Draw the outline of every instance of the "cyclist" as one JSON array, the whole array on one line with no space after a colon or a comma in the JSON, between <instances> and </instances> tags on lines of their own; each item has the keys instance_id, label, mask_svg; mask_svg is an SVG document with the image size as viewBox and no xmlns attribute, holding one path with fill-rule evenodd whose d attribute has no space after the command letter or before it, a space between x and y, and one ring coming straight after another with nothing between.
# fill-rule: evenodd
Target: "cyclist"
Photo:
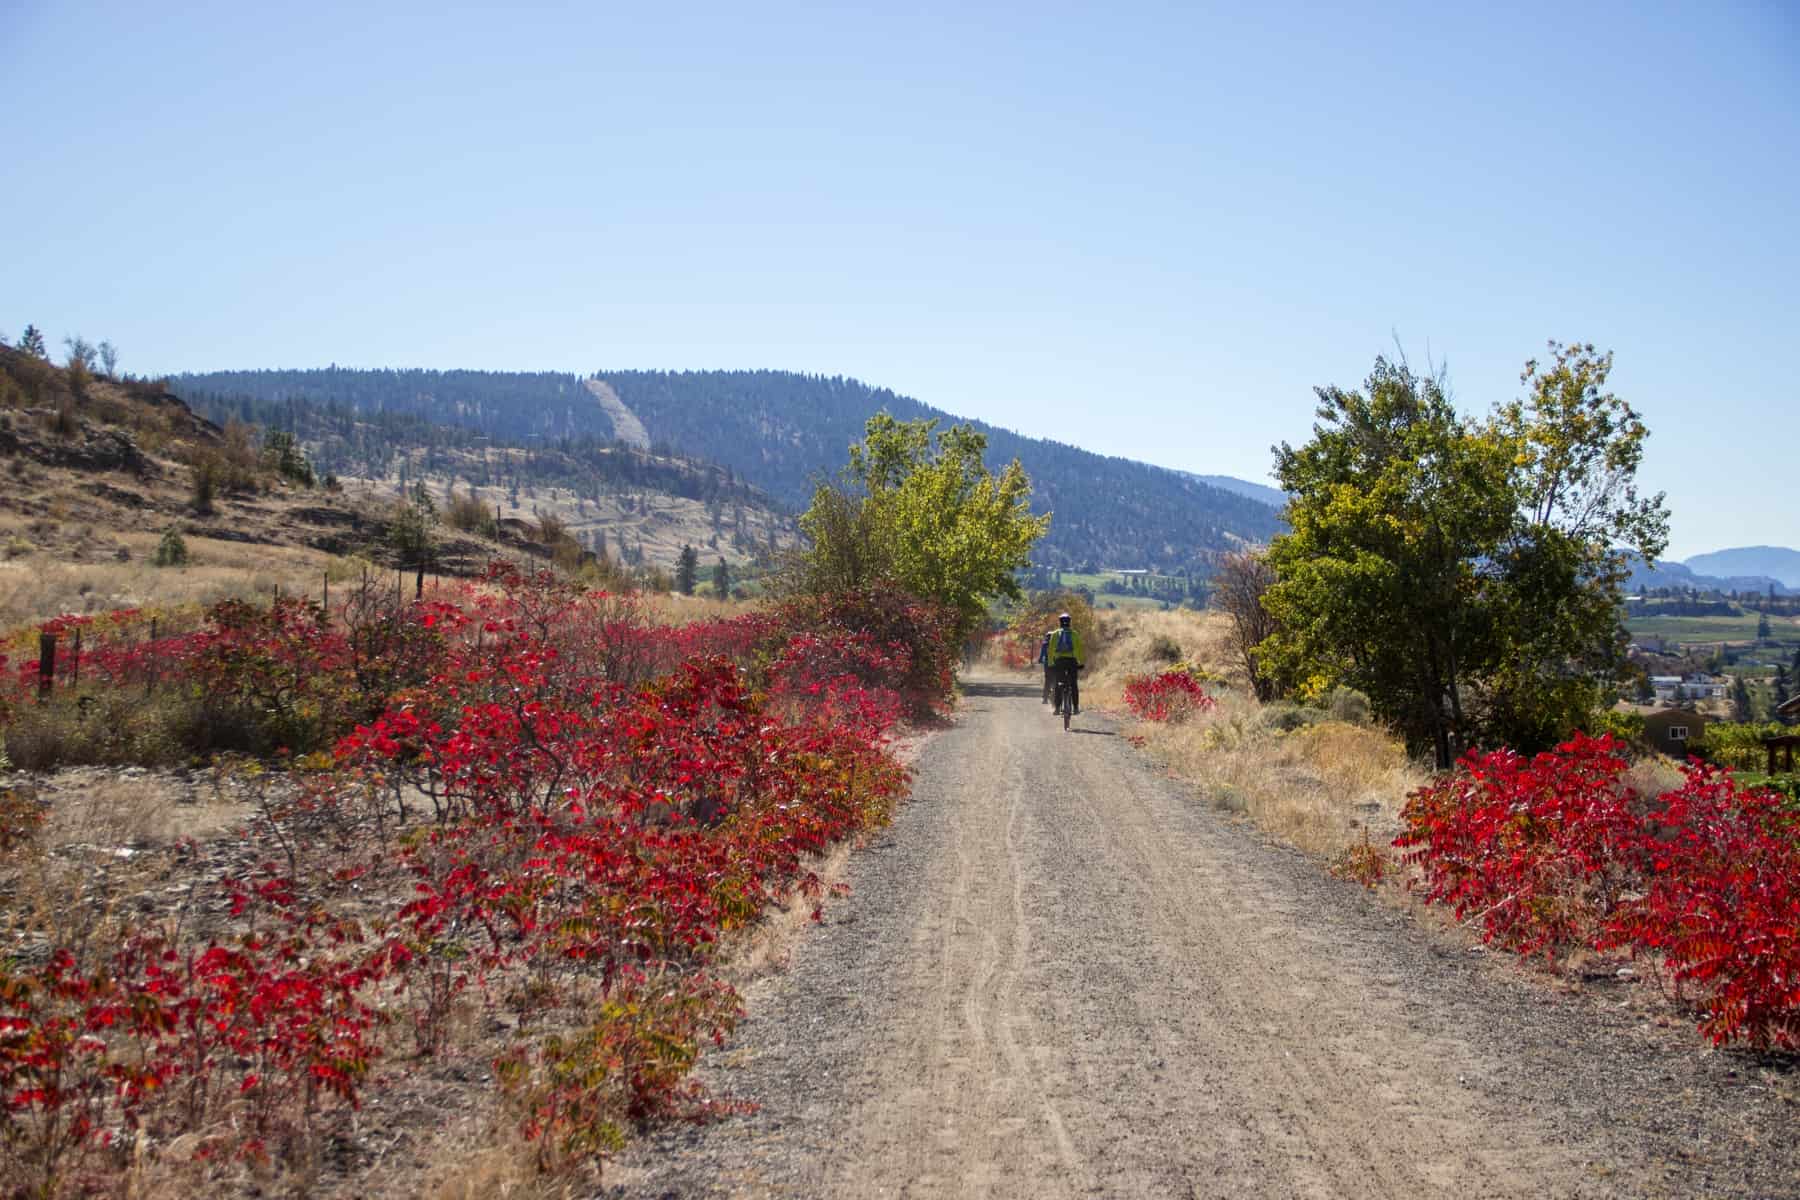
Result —
<instances>
[{"instance_id":1,"label":"cyclist","mask_svg":"<svg viewBox=\"0 0 1800 1200\"><path fill-rule=\"evenodd\" d=\"M1059 627L1051 634L1047 658L1056 677L1057 705L1054 712L1061 714L1063 704L1067 704L1071 715L1079 712L1078 673L1083 664L1083 649L1079 633L1072 627L1070 614L1066 612L1059 615Z\"/></svg>"},{"instance_id":2,"label":"cyclist","mask_svg":"<svg viewBox=\"0 0 1800 1200\"><path fill-rule=\"evenodd\" d=\"M1053 670L1048 656L1050 644L1055 631L1046 632L1043 636L1037 661L1043 668L1043 688L1042 703L1050 703L1052 698Z\"/></svg>"}]
</instances>

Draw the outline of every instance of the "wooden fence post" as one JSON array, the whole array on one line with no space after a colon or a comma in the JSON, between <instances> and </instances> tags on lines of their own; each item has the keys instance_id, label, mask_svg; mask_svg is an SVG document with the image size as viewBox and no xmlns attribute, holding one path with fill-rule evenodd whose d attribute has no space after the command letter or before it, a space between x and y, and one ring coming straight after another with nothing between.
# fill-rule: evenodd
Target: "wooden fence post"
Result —
<instances>
[{"instance_id":1,"label":"wooden fence post","mask_svg":"<svg viewBox=\"0 0 1800 1200\"><path fill-rule=\"evenodd\" d=\"M40 633L40 649L38 695L40 703L48 698L53 684L55 669L56 635L52 633Z\"/></svg>"},{"instance_id":2,"label":"wooden fence post","mask_svg":"<svg viewBox=\"0 0 1800 1200\"><path fill-rule=\"evenodd\" d=\"M74 639L70 664L70 688L77 688L79 684L79 670L82 647L82 629L78 626L74 631Z\"/></svg>"}]
</instances>

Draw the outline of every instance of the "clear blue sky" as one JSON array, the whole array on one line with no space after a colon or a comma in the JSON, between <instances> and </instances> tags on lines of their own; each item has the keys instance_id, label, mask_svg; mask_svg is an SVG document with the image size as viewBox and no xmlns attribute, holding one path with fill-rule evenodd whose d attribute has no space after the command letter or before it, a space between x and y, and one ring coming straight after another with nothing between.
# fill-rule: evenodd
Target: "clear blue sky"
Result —
<instances>
[{"instance_id":1,"label":"clear blue sky","mask_svg":"<svg viewBox=\"0 0 1800 1200\"><path fill-rule=\"evenodd\" d=\"M1337 6L597 4L485 11L442 5L84 4L10 0L1 11L0 330L110 338L137 372L338 364L531 369L770 367L855 375L957 413L1166 466L1267 480L1271 443L1308 436L1315 384L1356 384L1397 332L1413 358L1447 359L1459 399L1472 410L1516 395L1519 366L1549 339L1593 341L1618 353L1613 388L1640 407L1654 432L1642 479L1671 496L1674 556L1757 541L1800 545L1800 405L1791 358L1800 344L1800 10L1790 4Z\"/></svg>"}]
</instances>

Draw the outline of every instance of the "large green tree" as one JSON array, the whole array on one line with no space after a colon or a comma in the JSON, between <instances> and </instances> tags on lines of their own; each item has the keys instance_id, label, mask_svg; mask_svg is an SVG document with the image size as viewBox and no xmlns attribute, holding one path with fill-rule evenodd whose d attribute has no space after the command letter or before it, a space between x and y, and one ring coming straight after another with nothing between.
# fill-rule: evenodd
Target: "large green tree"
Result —
<instances>
[{"instance_id":1,"label":"large green tree","mask_svg":"<svg viewBox=\"0 0 1800 1200\"><path fill-rule=\"evenodd\" d=\"M1418 376L1405 364L1379 358L1362 391L1322 388L1312 440L1276 448L1276 475L1290 496L1288 533L1273 540L1268 557L1277 574L1264 603L1279 624L1263 656L1302 691L1318 692L1341 682L1367 693L1377 711L1447 767L1458 749L1481 740L1539 746L1584 720L1624 676L1618 587L1628 573L1628 550L1654 558L1667 538L1662 498L1639 499L1633 482L1646 430L1627 404L1603 390L1611 359L1589 347L1552 345L1552 363L1526 365L1526 397L1476 420L1459 415L1440 376Z\"/></svg>"},{"instance_id":2,"label":"large green tree","mask_svg":"<svg viewBox=\"0 0 1800 1200\"><path fill-rule=\"evenodd\" d=\"M957 610L965 633L980 623L988 598L1019 598L1014 574L1028 565L1031 546L1048 530L1050 515L1033 516L1029 509L1030 481L1016 459L996 475L984 463L986 436L965 425L938 432L936 420L899 421L885 412L868 419L864 440L850 448L850 464L840 478L819 484L801 526L811 546L795 563L789 583L817 593L889 580L920 596L940 601Z\"/></svg>"},{"instance_id":3,"label":"large green tree","mask_svg":"<svg viewBox=\"0 0 1800 1200\"><path fill-rule=\"evenodd\" d=\"M1597 708L1609 702L1627 672L1621 596L1634 556L1653 563L1667 545L1669 516L1661 494L1640 497L1635 481L1648 429L1628 403L1605 389L1613 359L1590 344L1551 344L1548 361L1528 361L1521 378L1525 396L1494 411L1487 426L1514 450L1514 468L1509 480L1519 506L1515 520L1494 564L1497 578L1486 594L1499 614L1499 662L1476 683L1489 738L1530 749L1549 745L1589 720Z\"/></svg>"}]
</instances>

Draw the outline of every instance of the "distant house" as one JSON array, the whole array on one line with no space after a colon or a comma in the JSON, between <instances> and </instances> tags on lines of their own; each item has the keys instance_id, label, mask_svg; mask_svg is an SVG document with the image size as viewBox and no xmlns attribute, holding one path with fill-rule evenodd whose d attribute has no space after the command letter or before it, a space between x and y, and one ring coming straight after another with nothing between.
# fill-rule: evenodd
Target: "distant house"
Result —
<instances>
[{"instance_id":1,"label":"distant house","mask_svg":"<svg viewBox=\"0 0 1800 1200\"><path fill-rule=\"evenodd\" d=\"M1656 750L1679 759L1684 759L1690 754L1689 745L1700 741L1708 720L1699 713L1683 709L1665 708L1648 714L1644 720L1645 739Z\"/></svg>"},{"instance_id":2,"label":"distant house","mask_svg":"<svg viewBox=\"0 0 1800 1200\"><path fill-rule=\"evenodd\" d=\"M1696 701L1727 698L1731 686L1728 680L1703 673L1695 673L1684 676L1660 675L1649 677L1659 703L1669 704L1681 701Z\"/></svg>"},{"instance_id":3,"label":"distant house","mask_svg":"<svg viewBox=\"0 0 1800 1200\"><path fill-rule=\"evenodd\" d=\"M1785 720L1790 720L1800 719L1800 695L1796 695L1780 705L1775 709L1777 716Z\"/></svg>"},{"instance_id":4,"label":"distant house","mask_svg":"<svg viewBox=\"0 0 1800 1200\"><path fill-rule=\"evenodd\" d=\"M1631 644L1633 649L1646 653L1655 654L1664 653L1665 643L1664 638L1641 635L1634 638Z\"/></svg>"}]
</instances>

